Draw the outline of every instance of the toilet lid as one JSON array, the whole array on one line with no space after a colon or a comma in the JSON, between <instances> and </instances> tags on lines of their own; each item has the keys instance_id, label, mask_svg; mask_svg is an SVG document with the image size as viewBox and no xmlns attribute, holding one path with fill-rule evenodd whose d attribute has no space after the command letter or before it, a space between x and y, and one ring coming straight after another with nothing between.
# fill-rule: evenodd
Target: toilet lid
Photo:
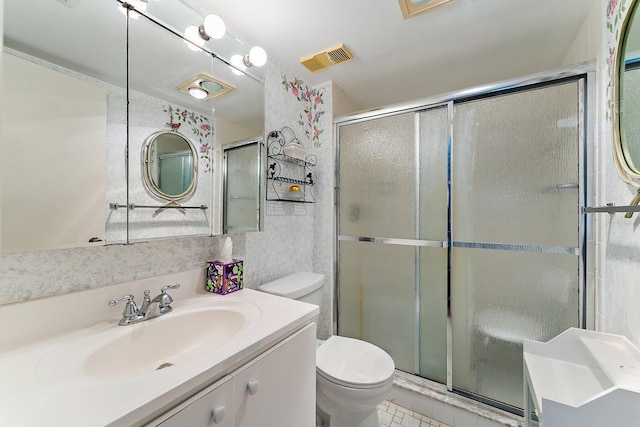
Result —
<instances>
[{"instance_id":1,"label":"toilet lid","mask_svg":"<svg viewBox=\"0 0 640 427\"><path fill-rule=\"evenodd\" d=\"M335 383L350 387L369 388L387 381L392 377L395 367L393 360L385 351L370 343L355 339L338 336L332 336L316 350L316 370L318 374Z\"/></svg>"}]
</instances>

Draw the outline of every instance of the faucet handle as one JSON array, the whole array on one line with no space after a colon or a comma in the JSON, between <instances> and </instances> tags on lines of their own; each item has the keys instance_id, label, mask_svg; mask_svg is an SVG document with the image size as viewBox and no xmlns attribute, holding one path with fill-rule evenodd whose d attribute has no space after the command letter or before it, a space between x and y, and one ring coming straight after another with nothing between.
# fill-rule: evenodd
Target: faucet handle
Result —
<instances>
[{"instance_id":1,"label":"faucet handle","mask_svg":"<svg viewBox=\"0 0 640 427\"><path fill-rule=\"evenodd\" d=\"M180 288L180 284L177 284L173 285L168 285L161 288L161 293L166 293L166 290L169 289L175 289Z\"/></svg>"},{"instance_id":2,"label":"faucet handle","mask_svg":"<svg viewBox=\"0 0 640 427\"><path fill-rule=\"evenodd\" d=\"M167 289L176 289L180 287L179 283L174 285L168 285L161 288L161 293L153 299L158 302L159 308L161 313L164 314L172 311L172 307L169 305L173 302L173 298L168 294L166 292Z\"/></svg>"},{"instance_id":3,"label":"faucet handle","mask_svg":"<svg viewBox=\"0 0 640 427\"><path fill-rule=\"evenodd\" d=\"M138 309L136 304L134 300L134 295L125 295L113 300L109 301L109 306L114 306L122 302L127 301L127 303L123 311L123 317L133 317L138 315Z\"/></svg>"}]
</instances>

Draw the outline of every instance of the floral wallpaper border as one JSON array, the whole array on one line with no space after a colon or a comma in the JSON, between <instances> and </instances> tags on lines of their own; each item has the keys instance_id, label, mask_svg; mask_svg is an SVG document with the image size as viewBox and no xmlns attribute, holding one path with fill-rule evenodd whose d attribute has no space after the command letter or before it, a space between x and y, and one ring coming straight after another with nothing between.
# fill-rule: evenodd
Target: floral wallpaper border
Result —
<instances>
[{"instance_id":1,"label":"floral wallpaper border","mask_svg":"<svg viewBox=\"0 0 640 427\"><path fill-rule=\"evenodd\" d=\"M608 71L607 76L607 87L606 92L607 106L605 119L610 126L613 116L615 97L613 93L614 87L614 79L616 71L615 66L618 46L618 42L627 13L633 0L609 0L607 4L606 13L607 45L607 55L605 59Z\"/></svg>"},{"instance_id":2,"label":"floral wallpaper border","mask_svg":"<svg viewBox=\"0 0 640 427\"><path fill-rule=\"evenodd\" d=\"M287 92L290 91L293 96L302 104L302 111L299 115L298 124L304 129L305 135L313 144L316 148L320 148L322 144L320 140L320 136L324 131L320 122L321 117L325 114L324 103L325 88L310 88L298 78L288 79L284 72L281 73L282 81L282 85Z\"/></svg>"},{"instance_id":3,"label":"floral wallpaper border","mask_svg":"<svg viewBox=\"0 0 640 427\"><path fill-rule=\"evenodd\" d=\"M204 115L190 111L185 108L173 107L169 105L165 105L162 110L169 114L170 120L167 124L171 129L176 130L183 124L190 126L192 133L198 140L199 144L200 162L203 167L203 172L208 173L213 172L212 146L210 138L213 134L214 129L209 122L209 118Z\"/></svg>"}]
</instances>

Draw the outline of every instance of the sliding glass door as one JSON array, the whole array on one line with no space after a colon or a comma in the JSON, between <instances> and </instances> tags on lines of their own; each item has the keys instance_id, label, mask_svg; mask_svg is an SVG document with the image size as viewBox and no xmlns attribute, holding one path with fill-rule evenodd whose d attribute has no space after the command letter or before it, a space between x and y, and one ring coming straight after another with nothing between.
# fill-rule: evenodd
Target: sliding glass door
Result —
<instances>
[{"instance_id":1,"label":"sliding glass door","mask_svg":"<svg viewBox=\"0 0 640 427\"><path fill-rule=\"evenodd\" d=\"M452 241L451 274L453 341L453 387L522 408L522 342L524 338L546 341L568 328L579 326L579 309L580 163L581 124L579 104L581 81L573 81L458 103L454 106L452 173Z\"/></svg>"},{"instance_id":2,"label":"sliding glass door","mask_svg":"<svg viewBox=\"0 0 640 427\"><path fill-rule=\"evenodd\" d=\"M547 340L571 326L580 326L580 290L583 283L581 241L582 146L584 139L584 78L576 77L466 98L452 99L443 104L338 125L338 290L337 333L366 340L386 350L394 359L397 368L447 385L450 389L515 411L522 406L522 339Z\"/></svg>"},{"instance_id":3,"label":"sliding glass door","mask_svg":"<svg viewBox=\"0 0 640 427\"><path fill-rule=\"evenodd\" d=\"M398 369L422 375L437 381L446 381L447 238L447 138L448 108L444 106L416 113L408 113L340 127L339 276L340 285L338 334L363 339L376 344L391 354Z\"/></svg>"}]
</instances>

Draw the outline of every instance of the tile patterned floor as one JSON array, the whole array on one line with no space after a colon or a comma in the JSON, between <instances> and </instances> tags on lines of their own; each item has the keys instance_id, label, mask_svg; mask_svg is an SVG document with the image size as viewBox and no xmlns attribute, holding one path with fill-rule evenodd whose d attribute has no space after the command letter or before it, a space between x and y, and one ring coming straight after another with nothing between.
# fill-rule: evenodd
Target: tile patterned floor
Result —
<instances>
[{"instance_id":1,"label":"tile patterned floor","mask_svg":"<svg viewBox=\"0 0 640 427\"><path fill-rule=\"evenodd\" d=\"M439 422L428 417L424 416L385 400L384 402L377 406L380 424L380 427L450 427L447 425Z\"/></svg>"}]
</instances>

